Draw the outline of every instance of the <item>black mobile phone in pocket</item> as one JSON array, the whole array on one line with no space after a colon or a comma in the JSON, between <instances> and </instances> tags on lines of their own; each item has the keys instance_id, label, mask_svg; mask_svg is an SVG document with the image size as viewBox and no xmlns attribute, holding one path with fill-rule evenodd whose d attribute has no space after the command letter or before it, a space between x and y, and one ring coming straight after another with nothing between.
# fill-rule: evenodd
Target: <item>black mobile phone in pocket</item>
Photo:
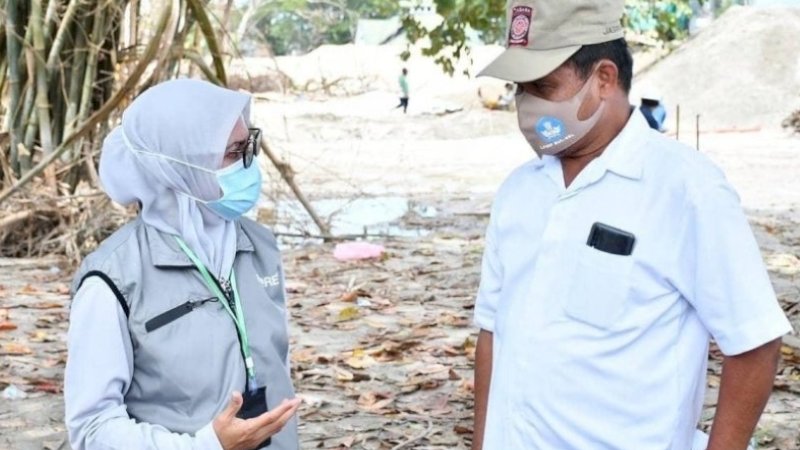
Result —
<instances>
[{"instance_id":1,"label":"black mobile phone in pocket","mask_svg":"<svg viewBox=\"0 0 800 450\"><path fill-rule=\"evenodd\" d=\"M625 256L631 255L635 244L635 236L631 233L596 221L592 226L587 242L587 245L601 251L612 254Z\"/></svg>"}]
</instances>

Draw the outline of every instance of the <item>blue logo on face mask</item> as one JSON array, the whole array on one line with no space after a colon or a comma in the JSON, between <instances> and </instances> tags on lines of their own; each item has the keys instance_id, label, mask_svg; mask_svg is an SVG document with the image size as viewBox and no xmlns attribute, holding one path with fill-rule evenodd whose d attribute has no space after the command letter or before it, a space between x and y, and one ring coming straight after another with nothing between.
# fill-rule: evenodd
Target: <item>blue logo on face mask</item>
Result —
<instances>
[{"instance_id":1,"label":"blue logo on face mask","mask_svg":"<svg viewBox=\"0 0 800 450\"><path fill-rule=\"evenodd\" d=\"M536 131L538 135L543 141L548 143L556 141L560 139L566 135L566 131L563 122L556 118L551 116L544 116L536 123Z\"/></svg>"}]
</instances>

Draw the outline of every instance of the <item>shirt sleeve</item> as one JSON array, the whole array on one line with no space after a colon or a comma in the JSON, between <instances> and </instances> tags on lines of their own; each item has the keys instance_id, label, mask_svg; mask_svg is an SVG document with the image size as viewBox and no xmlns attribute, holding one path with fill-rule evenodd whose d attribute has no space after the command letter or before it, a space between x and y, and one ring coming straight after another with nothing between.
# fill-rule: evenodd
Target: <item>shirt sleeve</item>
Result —
<instances>
[{"instance_id":1,"label":"shirt sleeve","mask_svg":"<svg viewBox=\"0 0 800 450\"><path fill-rule=\"evenodd\" d=\"M791 327L777 300L755 239L740 204L738 196L720 172L700 181L701 185L689 189L689 197L682 233L683 238L676 264L681 267L679 289L695 309L701 321L726 355L736 355L749 351L790 332Z\"/></svg>"},{"instance_id":2,"label":"shirt sleeve","mask_svg":"<svg viewBox=\"0 0 800 450\"><path fill-rule=\"evenodd\" d=\"M485 240L485 248L482 262L481 277L480 284L475 306L474 319L475 324L480 328L487 331L494 332L495 324L495 317L502 290L503 268L499 255L497 247L496 225L493 217L488 227Z\"/></svg>"},{"instance_id":3,"label":"shirt sleeve","mask_svg":"<svg viewBox=\"0 0 800 450\"><path fill-rule=\"evenodd\" d=\"M76 450L156 449L163 450L223 450L210 422L194 435L173 433L159 425L137 422L129 417L124 402L124 394L130 386L133 372L133 351L126 316L110 288L100 278L92 277L87 279L74 297L70 314L70 324L68 334L68 359L65 371L65 419L71 446Z\"/></svg>"}]
</instances>

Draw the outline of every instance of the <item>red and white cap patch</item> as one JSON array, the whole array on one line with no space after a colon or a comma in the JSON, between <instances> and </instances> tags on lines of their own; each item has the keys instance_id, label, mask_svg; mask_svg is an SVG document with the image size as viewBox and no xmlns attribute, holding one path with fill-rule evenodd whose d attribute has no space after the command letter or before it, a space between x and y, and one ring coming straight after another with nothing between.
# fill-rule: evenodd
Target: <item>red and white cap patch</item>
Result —
<instances>
[{"instance_id":1,"label":"red and white cap patch","mask_svg":"<svg viewBox=\"0 0 800 450\"><path fill-rule=\"evenodd\" d=\"M525 6L515 6L512 10L508 41L508 46L527 46L531 23L534 13L533 7Z\"/></svg>"}]
</instances>

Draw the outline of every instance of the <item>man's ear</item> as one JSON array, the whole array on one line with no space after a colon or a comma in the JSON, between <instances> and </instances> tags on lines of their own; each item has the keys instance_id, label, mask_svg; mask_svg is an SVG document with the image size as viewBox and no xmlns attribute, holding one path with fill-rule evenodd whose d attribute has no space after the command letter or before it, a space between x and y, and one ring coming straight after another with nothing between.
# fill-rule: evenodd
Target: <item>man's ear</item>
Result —
<instances>
[{"instance_id":1,"label":"man's ear","mask_svg":"<svg viewBox=\"0 0 800 450\"><path fill-rule=\"evenodd\" d=\"M616 93L619 86L619 71L616 65L609 60L602 60L597 67L596 74L599 82L600 96L603 99L607 99Z\"/></svg>"}]
</instances>

